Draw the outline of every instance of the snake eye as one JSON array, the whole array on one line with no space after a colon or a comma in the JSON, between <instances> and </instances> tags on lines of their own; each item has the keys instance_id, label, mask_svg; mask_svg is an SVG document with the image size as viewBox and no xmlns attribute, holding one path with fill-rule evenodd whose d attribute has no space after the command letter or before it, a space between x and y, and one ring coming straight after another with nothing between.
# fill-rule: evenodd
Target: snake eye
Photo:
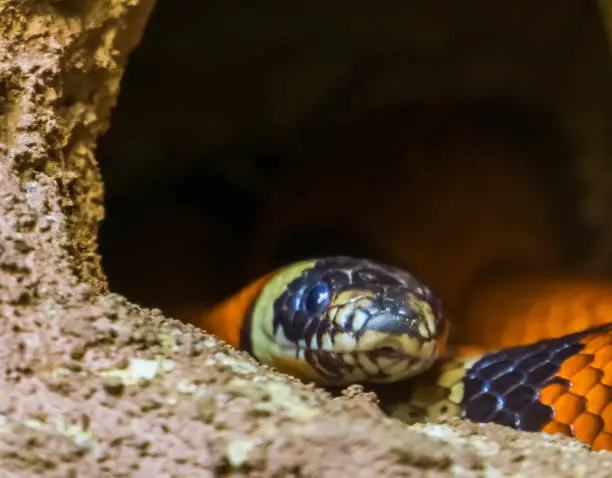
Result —
<instances>
[{"instance_id":1,"label":"snake eye","mask_svg":"<svg viewBox=\"0 0 612 478\"><path fill-rule=\"evenodd\" d=\"M307 313L312 314L318 313L328 305L330 300L330 288L326 283L322 282L313 287L305 296L304 306Z\"/></svg>"}]
</instances>

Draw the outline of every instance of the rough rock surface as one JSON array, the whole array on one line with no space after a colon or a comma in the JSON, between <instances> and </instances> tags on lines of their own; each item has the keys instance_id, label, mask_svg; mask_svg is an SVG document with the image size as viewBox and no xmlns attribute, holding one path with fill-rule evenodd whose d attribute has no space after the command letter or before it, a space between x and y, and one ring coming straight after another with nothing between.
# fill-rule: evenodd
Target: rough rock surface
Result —
<instances>
[{"instance_id":1,"label":"rough rock surface","mask_svg":"<svg viewBox=\"0 0 612 478\"><path fill-rule=\"evenodd\" d=\"M106 127L127 55L138 42L153 2L132 0L40 1L0 1L0 308L0 476L352 476L611 476L612 454L590 452L576 442L537 435L520 434L497 427L458 423L410 428L385 418L370 398L355 388L338 398L270 371L198 330L136 306L107 291L95 250L96 228L102 216L102 187L92 151L97 137Z\"/></svg>"}]
</instances>

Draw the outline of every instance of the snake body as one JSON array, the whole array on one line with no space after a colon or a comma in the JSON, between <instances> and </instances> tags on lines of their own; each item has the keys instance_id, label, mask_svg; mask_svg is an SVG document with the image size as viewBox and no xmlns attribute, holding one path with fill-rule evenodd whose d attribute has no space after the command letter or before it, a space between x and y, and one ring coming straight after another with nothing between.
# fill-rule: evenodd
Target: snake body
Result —
<instances>
[{"instance_id":1,"label":"snake body","mask_svg":"<svg viewBox=\"0 0 612 478\"><path fill-rule=\"evenodd\" d=\"M401 383L406 380L410 385L397 400L390 414L400 418L434 420L441 416L457 416L484 423L491 422L526 431L564 434L586 442L596 449L612 450L612 322L606 323L607 313L589 311L585 328L567 334L496 350L478 351L469 348L447 346L447 329L439 300L428 286L402 269L370 260L348 257L328 257L296 262L267 274L203 315L199 325L234 346L250 353L261 362L306 381L327 385L345 385L358 382Z\"/></svg>"}]
</instances>

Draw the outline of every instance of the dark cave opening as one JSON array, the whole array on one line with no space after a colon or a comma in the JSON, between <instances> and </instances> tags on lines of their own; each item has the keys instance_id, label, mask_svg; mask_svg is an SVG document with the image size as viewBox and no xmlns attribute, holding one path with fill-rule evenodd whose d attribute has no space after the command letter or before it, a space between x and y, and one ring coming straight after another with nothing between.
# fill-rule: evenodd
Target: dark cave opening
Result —
<instances>
[{"instance_id":1,"label":"dark cave opening","mask_svg":"<svg viewBox=\"0 0 612 478\"><path fill-rule=\"evenodd\" d=\"M100 250L111 289L142 305L160 308L169 315L189 320L190 311L208 307L269 268L297 258L334 254L364 255L389 262L396 262L398 244L390 246L358 222L326 218L325 204L336 202L333 191L314 176L311 189L326 199L305 204L292 197L278 211L280 223L293 214L298 216L273 246L261 251L261 228L275 219L260 219L270 211L270 199L276 190L303 174L337 175L341 167L328 167L350 151L352 138L363 140L351 164L360 169L376 167L395 154L392 143L418 145L420 158L412 161L437 161L427 148L452 143L452 135L462 136L465 125L484 138L494 137L499 148L513 149L512 157L550 197L567 263L577 262L593 240L592 232L580 219L579 203L583 190L572 169L576 152L558 118L564 86L552 86L561 68L576 69L563 49L538 67L538 77L528 70L539 61L534 50L551 53L551 39L529 47L511 25L501 28L503 13L487 28L477 19L488 12L476 1L460 27L427 6L383 6L376 20L400 31L399 16L409 25L424 23L398 45L398 34L360 30L357 25L369 25L367 9L356 8L350 18L332 10L318 34L310 29L318 3L310 6L311 16L304 16L304 7L262 6L261 11L242 4L233 9L221 3L160 2L151 18L143 43L131 57L110 131L99 142L98 157L105 182L106 217L100 232ZM456 39L419 44L432 22L445 35ZM355 60L339 76L337 63L350 51ZM410 208L397 203L399 221L409 221ZM565 43L573 28L557 27L556 33ZM582 12L575 22L589 23L585 8L573 6ZM311 84L329 78L315 96ZM385 193L368 190L374 205ZM513 67L505 71L498 58L504 57ZM474 66L474 50L485 56ZM353 174L350 167L343 177L348 182ZM546 24L542 11L535 23ZM402 255L400 266L413 264ZM416 259L413 265L418 271L424 266ZM469 168L466 157L444 161L462 161ZM544 99L546 88L557 91Z\"/></svg>"}]
</instances>

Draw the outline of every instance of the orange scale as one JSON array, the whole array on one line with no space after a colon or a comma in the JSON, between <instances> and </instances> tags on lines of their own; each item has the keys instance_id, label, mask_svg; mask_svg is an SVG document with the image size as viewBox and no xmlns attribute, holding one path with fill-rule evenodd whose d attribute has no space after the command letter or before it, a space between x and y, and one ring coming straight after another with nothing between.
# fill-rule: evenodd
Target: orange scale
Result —
<instances>
[{"instance_id":1,"label":"orange scale","mask_svg":"<svg viewBox=\"0 0 612 478\"><path fill-rule=\"evenodd\" d=\"M570 317L571 317L570 321L572 330L584 330L588 328L593 325L591 316L583 307L579 307L579 304L576 304L573 312ZM583 343L587 343L584 340L583 338Z\"/></svg>"},{"instance_id":2,"label":"orange scale","mask_svg":"<svg viewBox=\"0 0 612 478\"><path fill-rule=\"evenodd\" d=\"M562 363L558 373L557 374L558 376L567 380L572 380L572 377L578 372L590 364L593 358L591 355L587 355L580 353L572 356L567 359Z\"/></svg>"},{"instance_id":3,"label":"orange scale","mask_svg":"<svg viewBox=\"0 0 612 478\"><path fill-rule=\"evenodd\" d=\"M595 335L591 335L582 339L581 342L587 345L585 347L582 351L582 353L588 353L592 354L596 353L603 347L612 344L612 334L608 333L600 333Z\"/></svg>"},{"instance_id":4,"label":"orange scale","mask_svg":"<svg viewBox=\"0 0 612 478\"><path fill-rule=\"evenodd\" d=\"M518 327L509 327L505 327L500 337L500 347L508 347L515 346L521 344L527 343L531 343L533 340L529 335L527 331L522 328ZM515 324L521 321L514 319L509 319L509 321L513 320ZM495 334L491 334L491 335L495 337Z\"/></svg>"},{"instance_id":5,"label":"orange scale","mask_svg":"<svg viewBox=\"0 0 612 478\"><path fill-rule=\"evenodd\" d=\"M552 435L557 434L561 434L569 436L573 436L572 435L571 427L569 425L560 423L557 421L551 421L544 426L541 430L542 432L547 433Z\"/></svg>"},{"instance_id":6,"label":"orange scale","mask_svg":"<svg viewBox=\"0 0 612 478\"><path fill-rule=\"evenodd\" d=\"M603 410L612 400L612 388L609 387L600 383L592 388L586 396L587 404L587 411L596 414L600 414Z\"/></svg>"},{"instance_id":7,"label":"orange scale","mask_svg":"<svg viewBox=\"0 0 612 478\"><path fill-rule=\"evenodd\" d=\"M548 324L548 331L556 333L561 333L561 335L565 335L566 324L572 317L568 315L567 302L563 301L554 302L554 301L549 304L549 308L548 312L541 316L547 321L543 324L541 319L539 324L532 321L528 324L533 324L533 328L538 327L540 336L542 334L542 326Z\"/></svg>"},{"instance_id":8,"label":"orange scale","mask_svg":"<svg viewBox=\"0 0 612 478\"><path fill-rule=\"evenodd\" d=\"M552 406L555 401L561 396L566 393L568 393L569 387L567 384L554 383L547 386L540 391L540 401L545 405Z\"/></svg>"},{"instance_id":9,"label":"orange scale","mask_svg":"<svg viewBox=\"0 0 612 478\"><path fill-rule=\"evenodd\" d=\"M575 374L571 379L572 385L570 389L572 393L582 396L586 396L600 381L604 373L599 369L589 366L587 366Z\"/></svg>"},{"instance_id":10,"label":"orange scale","mask_svg":"<svg viewBox=\"0 0 612 478\"><path fill-rule=\"evenodd\" d=\"M558 398L558 399L554 404L555 419L561 423L570 425L585 409L585 403L586 401L584 397L580 397L571 393L567 393Z\"/></svg>"},{"instance_id":11,"label":"orange scale","mask_svg":"<svg viewBox=\"0 0 612 478\"><path fill-rule=\"evenodd\" d=\"M534 332L541 337L543 334L552 337L556 337L565 335L565 319L559 316L558 312L563 312L563 308L557 311L546 302L534 304L531 310L526 321L527 325Z\"/></svg>"},{"instance_id":12,"label":"orange scale","mask_svg":"<svg viewBox=\"0 0 612 478\"><path fill-rule=\"evenodd\" d=\"M594 355L594 359L591 365L596 368L603 369L608 363L612 363L612 345L604 345L603 347L596 351Z\"/></svg>"},{"instance_id":13,"label":"orange scale","mask_svg":"<svg viewBox=\"0 0 612 478\"><path fill-rule=\"evenodd\" d=\"M548 338L541 325L534 322L527 323L527 327L521 335L516 331L514 335L515 345L521 344L525 344L534 343L544 338ZM520 321L517 317L516 322ZM510 340L507 337L506 340Z\"/></svg>"},{"instance_id":14,"label":"orange scale","mask_svg":"<svg viewBox=\"0 0 612 478\"><path fill-rule=\"evenodd\" d=\"M582 440L588 443L592 443L599 434L603 430L604 426L603 420L600 416L584 412L576 418L576 419L572 424L575 438Z\"/></svg>"},{"instance_id":15,"label":"orange scale","mask_svg":"<svg viewBox=\"0 0 612 478\"><path fill-rule=\"evenodd\" d=\"M601 379L601 383L605 385L612 386L612 361L604 366L603 371L604 373Z\"/></svg>"},{"instance_id":16,"label":"orange scale","mask_svg":"<svg viewBox=\"0 0 612 478\"><path fill-rule=\"evenodd\" d=\"M604 421L604 427L606 432L608 433L612 433L612 404L608 404L603 410L600 414L600 416Z\"/></svg>"},{"instance_id":17,"label":"orange scale","mask_svg":"<svg viewBox=\"0 0 612 478\"><path fill-rule=\"evenodd\" d=\"M608 301L602 300L600 299L593 307L594 313L594 317L596 317L596 323L608 322L610 317L612 316L612 304Z\"/></svg>"},{"instance_id":18,"label":"orange scale","mask_svg":"<svg viewBox=\"0 0 612 478\"><path fill-rule=\"evenodd\" d=\"M612 434L604 432L601 432L596 438L591 445L593 449L597 451L602 450L612 450Z\"/></svg>"}]
</instances>

